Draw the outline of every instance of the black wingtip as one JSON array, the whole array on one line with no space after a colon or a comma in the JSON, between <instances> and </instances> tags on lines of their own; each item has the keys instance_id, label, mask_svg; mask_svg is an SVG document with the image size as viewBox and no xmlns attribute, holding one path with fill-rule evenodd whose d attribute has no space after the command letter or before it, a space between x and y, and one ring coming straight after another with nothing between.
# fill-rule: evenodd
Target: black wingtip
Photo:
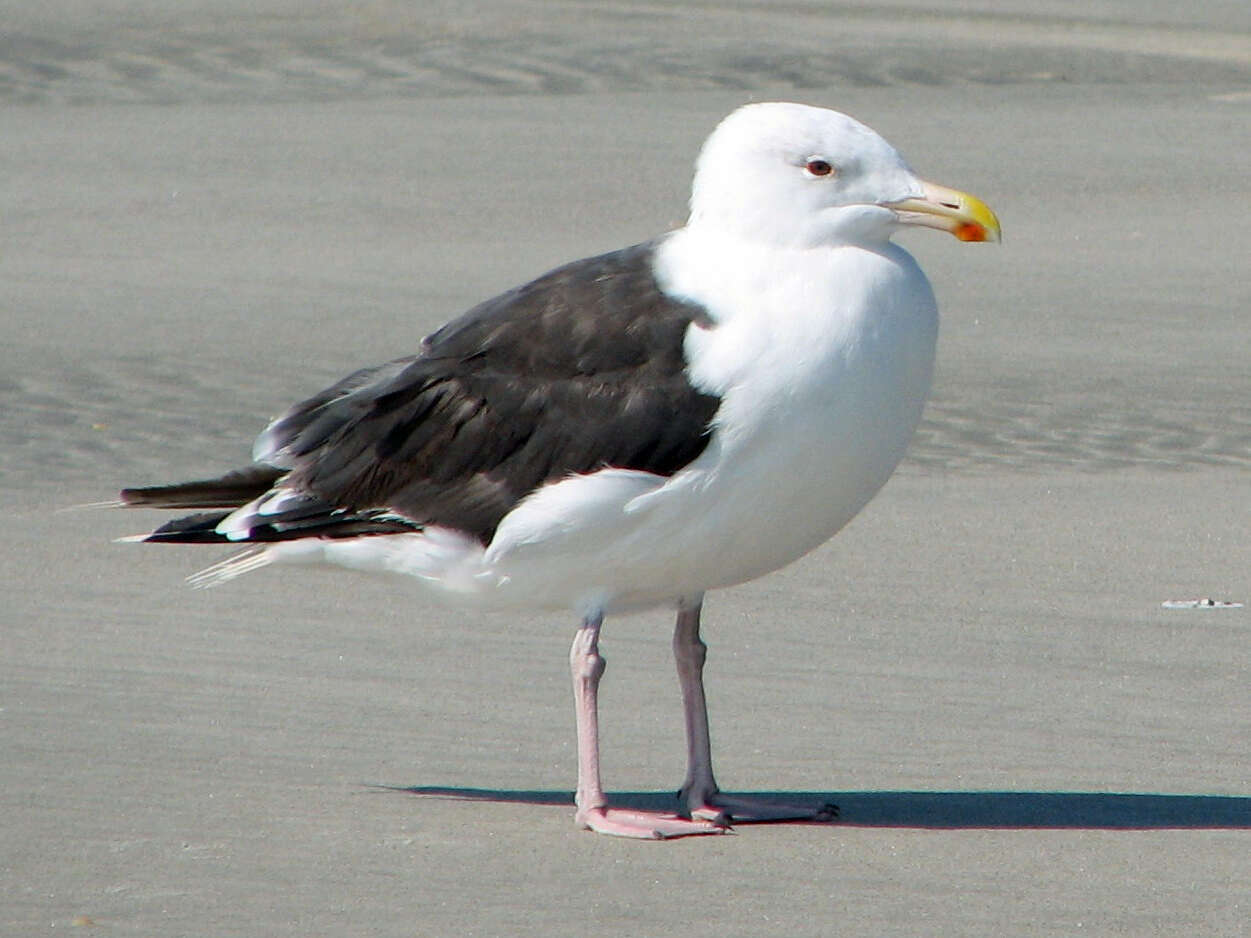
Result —
<instances>
[{"instance_id":1,"label":"black wingtip","mask_svg":"<svg viewBox=\"0 0 1251 938\"><path fill-rule=\"evenodd\" d=\"M217 478L157 486L126 488L119 493L122 504L127 507L144 507L188 510L218 508L237 508L258 497L270 489L285 471L266 465L256 464L226 474Z\"/></svg>"},{"instance_id":2,"label":"black wingtip","mask_svg":"<svg viewBox=\"0 0 1251 938\"><path fill-rule=\"evenodd\" d=\"M205 512L178 518L160 526L141 540L145 542L197 544L228 543L229 539L224 535L217 532L216 527L230 512Z\"/></svg>"}]
</instances>

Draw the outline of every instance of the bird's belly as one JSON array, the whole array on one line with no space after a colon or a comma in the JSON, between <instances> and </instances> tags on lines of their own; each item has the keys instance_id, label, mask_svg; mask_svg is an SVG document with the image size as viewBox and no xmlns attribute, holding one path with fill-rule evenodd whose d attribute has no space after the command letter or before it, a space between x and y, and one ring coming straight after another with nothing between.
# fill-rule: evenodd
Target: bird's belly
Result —
<instances>
[{"instance_id":1,"label":"bird's belly","mask_svg":"<svg viewBox=\"0 0 1251 938\"><path fill-rule=\"evenodd\" d=\"M568 608L614 612L648 608L750 580L790 564L836 534L881 489L902 456L919 417L928 383L928 370L906 394L884 393L865 384L866 393L812 406L790 406L785 415L741 436L716 439L696 462L670 479L630 470L605 470L546 486L507 517L487 550L455 532L384 536L323 544L316 559L364 570L414 574L448 598L494 608Z\"/></svg>"},{"instance_id":2,"label":"bird's belly","mask_svg":"<svg viewBox=\"0 0 1251 938\"><path fill-rule=\"evenodd\" d=\"M831 538L857 514L887 481L905 452L917 424L929 376L912 394L864 393L855 401L829 402L823 407L801 408L726 455L709 483L701 505L691 504L687 524L700 534L706 563L698 578L710 587L741 583L785 566Z\"/></svg>"},{"instance_id":3,"label":"bird's belly","mask_svg":"<svg viewBox=\"0 0 1251 938\"><path fill-rule=\"evenodd\" d=\"M753 579L793 562L837 533L878 492L902 457L919 419L931 380L935 335L934 322L923 320L912 328L865 336L834 362L816 358L774 388L748 384L726 394L711 443L699 459L670 479L616 470L550 485L504 525L486 557L503 593L526 592L527 602L613 609L647 607Z\"/></svg>"}]
</instances>

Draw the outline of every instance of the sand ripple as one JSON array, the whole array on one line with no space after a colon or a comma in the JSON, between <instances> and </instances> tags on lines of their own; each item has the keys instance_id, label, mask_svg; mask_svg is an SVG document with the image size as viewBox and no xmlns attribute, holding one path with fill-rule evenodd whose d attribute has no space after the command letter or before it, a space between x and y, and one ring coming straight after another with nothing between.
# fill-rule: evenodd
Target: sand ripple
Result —
<instances>
[{"instance_id":1,"label":"sand ripple","mask_svg":"<svg viewBox=\"0 0 1251 938\"><path fill-rule=\"evenodd\" d=\"M10 33L0 38L0 102L34 104L154 103L296 101L362 98L587 93L602 91L778 90L860 86L1082 82L1091 83L1246 78L1246 63L1216 55L1198 59L1134 51L1132 41L1094 49L1089 44L1025 46L921 42L880 31L867 38L854 36L832 45L825 39L721 39L714 34L699 44L652 35L524 35L520 36L320 35L306 38L242 34L133 33L83 41Z\"/></svg>"}]
</instances>

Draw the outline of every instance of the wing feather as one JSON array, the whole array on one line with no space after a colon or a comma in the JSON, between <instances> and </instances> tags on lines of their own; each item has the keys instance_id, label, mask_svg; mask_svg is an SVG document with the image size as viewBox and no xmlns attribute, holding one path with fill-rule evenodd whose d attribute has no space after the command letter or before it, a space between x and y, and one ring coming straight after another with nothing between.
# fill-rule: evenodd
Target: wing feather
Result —
<instances>
[{"instance_id":1,"label":"wing feather","mask_svg":"<svg viewBox=\"0 0 1251 938\"><path fill-rule=\"evenodd\" d=\"M691 386L682 347L690 327L711 327L703 308L667 296L656 283L651 264L656 242L568 264L474 308L426 338L421 353L358 371L292 408L268 427L253 448L256 460L287 471L271 492L228 521L235 540L255 522L266 540L287 529L293 536L328 536L309 506L326 515L329 527L368 533L369 521L377 519L380 533L397 530L397 517L411 528L435 524L464 531L488 544L502 517L537 487L569 475L611 467L672 475L705 449L720 400ZM276 507L299 495L299 518L284 519L285 507L266 513L267 501Z\"/></svg>"}]
</instances>

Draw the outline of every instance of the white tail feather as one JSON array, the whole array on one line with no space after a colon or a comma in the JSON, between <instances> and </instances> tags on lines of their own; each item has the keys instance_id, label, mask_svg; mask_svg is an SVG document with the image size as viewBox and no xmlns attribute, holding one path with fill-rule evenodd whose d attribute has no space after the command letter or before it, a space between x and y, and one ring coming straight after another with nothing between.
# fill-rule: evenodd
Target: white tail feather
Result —
<instances>
[{"instance_id":1,"label":"white tail feather","mask_svg":"<svg viewBox=\"0 0 1251 938\"><path fill-rule=\"evenodd\" d=\"M188 577L187 582L192 588L200 589L213 587L265 566L273 562L266 545L247 549L200 571Z\"/></svg>"}]
</instances>

